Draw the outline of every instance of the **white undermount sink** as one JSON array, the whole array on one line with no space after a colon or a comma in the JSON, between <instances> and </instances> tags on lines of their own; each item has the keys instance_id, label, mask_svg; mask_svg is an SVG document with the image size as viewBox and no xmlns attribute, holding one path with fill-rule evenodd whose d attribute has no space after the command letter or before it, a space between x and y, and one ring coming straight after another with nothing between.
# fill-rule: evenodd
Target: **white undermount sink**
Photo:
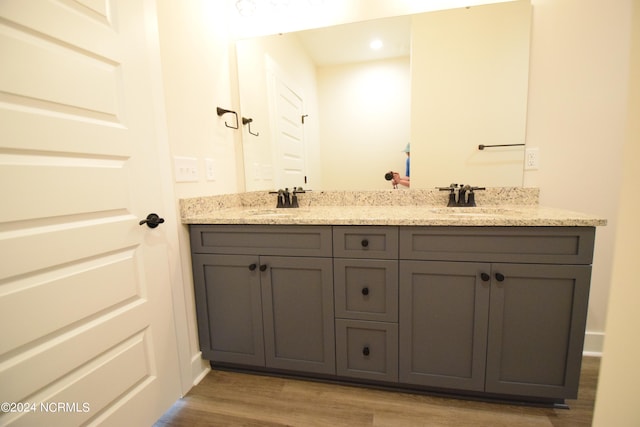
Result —
<instances>
[{"instance_id":1,"label":"white undermount sink","mask_svg":"<svg viewBox=\"0 0 640 427\"><path fill-rule=\"evenodd\" d=\"M248 216L267 217L289 217L293 213L286 211L288 210L283 208L281 209L263 209L246 212Z\"/></svg>"},{"instance_id":2,"label":"white undermount sink","mask_svg":"<svg viewBox=\"0 0 640 427\"><path fill-rule=\"evenodd\" d=\"M512 209L497 207L445 207L441 208L435 208L431 209L431 212L441 215L459 216L480 217L491 217L507 215L513 215L518 213L518 211Z\"/></svg>"}]
</instances>

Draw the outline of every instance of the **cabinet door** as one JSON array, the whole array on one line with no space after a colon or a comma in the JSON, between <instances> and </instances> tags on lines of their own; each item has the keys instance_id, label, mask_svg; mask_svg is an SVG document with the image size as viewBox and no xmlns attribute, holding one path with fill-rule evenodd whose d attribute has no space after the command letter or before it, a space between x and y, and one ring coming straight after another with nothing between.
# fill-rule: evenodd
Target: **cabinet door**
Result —
<instances>
[{"instance_id":1,"label":"cabinet door","mask_svg":"<svg viewBox=\"0 0 640 427\"><path fill-rule=\"evenodd\" d=\"M473 390L484 390L488 312L490 285L489 276L490 264L470 263L414 261L400 261L399 326L399 357L400 361L399 374L400 382L437 387Z\"/></svg>"},{"instance_id":2,"label":"cabinet door","mask_svg":"<svg viewBox=\"0 0 640 427\"><path fill-rule=\"evenodd\" d=\"M335 355L332 260L328 258L261 257L259 262L267 268L261 274L266 362L267 367L307 372L335 374Z\"/></svg>"},{"instance_id":3,"label":"cabinet door","mask_svg":"<svg viewBox=\"0 0 640 427\"><path fill-rule=\"evenodd\" d=\"M573 398L577 396L587 310L591 267L586 265L573 266L512 264L494 264L491 294L487 366L486 391L516 395L552 398Z\"/></svg>"},{"instance_id":4,"label":"cabinet door","mask_svg":"<svg viewBox=\"0 0 640 427\"><path fill-rule=\"evenodd\" d=\"M194 286L200 346L204 358L213 361L250 365L265 366L260 281L257 256L193 254Z\"/></svg>"}]
</instances>

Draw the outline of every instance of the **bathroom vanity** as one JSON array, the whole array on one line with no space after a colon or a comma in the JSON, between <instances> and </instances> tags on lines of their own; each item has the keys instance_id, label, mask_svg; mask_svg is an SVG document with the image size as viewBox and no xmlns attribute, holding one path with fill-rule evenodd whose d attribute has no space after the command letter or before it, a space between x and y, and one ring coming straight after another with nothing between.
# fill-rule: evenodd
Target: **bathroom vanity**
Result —
<instances>
[{"instance_id":1,"label":"bathroom vanity","mask_svg":"<svg viewBox=\"0 0 640 427\"><path fill-rule=\"evenodd\" d=\"M478 207L464 210L434 205L382 206L326 206L281 210L269 206L239 206L198 213L192 209L183 209L183 222L189 224L199 337L203 357L215 366L303 376L409 390L524 402L534 402L560 405L577 395L588 302L595 229L606 221L578 213L543 209L536 205Z\"/></svg>"}]
</instances>

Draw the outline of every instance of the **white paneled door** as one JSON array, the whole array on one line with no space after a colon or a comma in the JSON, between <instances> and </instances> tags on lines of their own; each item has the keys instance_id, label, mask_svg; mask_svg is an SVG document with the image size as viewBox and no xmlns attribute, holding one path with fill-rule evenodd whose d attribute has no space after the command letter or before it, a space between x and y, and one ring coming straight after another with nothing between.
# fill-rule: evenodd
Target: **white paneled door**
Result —
<instances>
[{"instance_id":1,"label":"white paneled door","mask_svg":"<svg viewBox=\"0 0 640 427\"><path fill-rule=\"evenodd\" d=\"M304 102L300 89L295 89L293 84L286 82L283 74L269 61L267 65L270 88L269 94L274 116L272 119L274 128L275 151L274 164L276 171L276 183L279 188L305 187L306 181L306 153L304 129Z\"/></svg>"},{"instance_id":2,"label":"white paneled door","mask_svg":"<svg viewBox=\"0 0 640 427\"><path fill-rule=\"evenodd\" d=\"M33 426L111 425L150 426L180 395L179 367L169 277L167 223L153 229L138 223L152 212L163 214L160 173L150 80L148 30L145 8L155 3L143 0L0 0L0 404L0 425Z\"/></svg>"},{"instance_id":3,"label":"white paneled door","mask_svg":"<svg viewBox=\"0 0 640 427\"><path fill-rule=\"evenodd\" d=\"M276 111L277 123L278 167L278 180L281 186L290 188L299 186L304 188L306 183L305 174L305 146L303 120L303 101L301 95L281 80L277 80L277 107Z\"/></svg>"}]
</instances>

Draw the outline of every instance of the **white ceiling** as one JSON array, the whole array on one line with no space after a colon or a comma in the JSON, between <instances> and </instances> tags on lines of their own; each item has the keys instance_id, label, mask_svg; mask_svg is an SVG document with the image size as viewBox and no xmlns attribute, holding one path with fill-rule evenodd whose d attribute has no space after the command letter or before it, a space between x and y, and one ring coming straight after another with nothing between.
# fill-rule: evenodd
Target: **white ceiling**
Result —
<instances>
[{"instance_id":1,"label":"white ceiling","mask_svg":"<svg viewBox=\"0 0 640 427\"><path fill-rule=\"evenodd\" d=\"M297 32L299 39L318 66L323 66L390 58L410 55L411 16L401 16L341 25ZM383 43L383 47L378 50L372 50L369 46L370 42L376 38L380 39Z\"/></svg>"}]
</instances>

